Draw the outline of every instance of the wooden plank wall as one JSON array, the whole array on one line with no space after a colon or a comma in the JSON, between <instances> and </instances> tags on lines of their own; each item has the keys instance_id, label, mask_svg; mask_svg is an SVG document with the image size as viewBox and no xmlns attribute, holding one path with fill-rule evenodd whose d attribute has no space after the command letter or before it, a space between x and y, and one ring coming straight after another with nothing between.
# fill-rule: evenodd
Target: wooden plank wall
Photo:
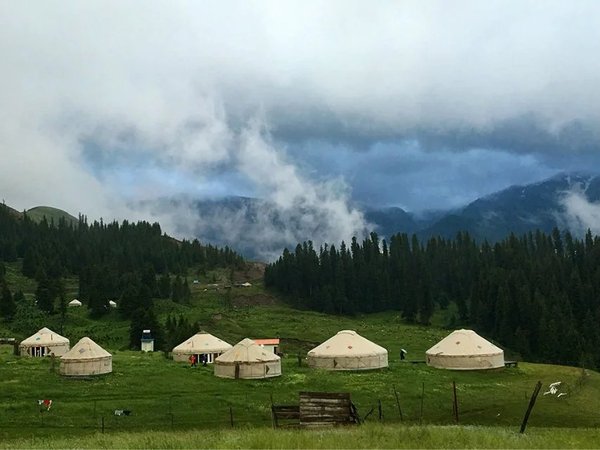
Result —
<instances>
[{"instance_id":1,"label":"wooden plank wall","mask_svg":"<svg viewBox=\"0 0 600 450\"><path fill-rule=\"evenodd\" d=\"M300 402L299 406L300 426L324 426L341 425L357 423L357 420L352 411L350 393L300 392Z\"/></svg>"}]
</instances>

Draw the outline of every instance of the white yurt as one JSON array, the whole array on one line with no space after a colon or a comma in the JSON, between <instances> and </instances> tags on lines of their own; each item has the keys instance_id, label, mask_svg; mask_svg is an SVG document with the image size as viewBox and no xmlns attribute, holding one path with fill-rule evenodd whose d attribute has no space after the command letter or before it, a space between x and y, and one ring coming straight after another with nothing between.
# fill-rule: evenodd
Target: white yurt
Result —
<instances>
[{"instance_id":1,"label":"white yurt","mask_svg":"<svg viewBox=\"0 0 600 450\"><path fill-rule=\"evenodd\" d=\"M104 374L112 372L112 355L105 350L88 337L83 337L70 351L61 357L60 374L68 376L87 376Z\"/></svg>"},{"instance_id":2,"label":"white yurt","mask_svg":"<svg viewBox=\"0 0 600 450\"><path fill-rule=\"evenodd\" d=\"M22 356L41 357L53 355L57 356L61 356L68 352L70 343L70 340L56 333L49 329L44 327L34 334L21 342L19 346L19 354Z\"/></svg>"},{"instance_id":3,"label":"white yurt","mask_svg":"<svg viewBox=\"0 0 600 450\"><path fill-rule=\"evenodd\" d=\"M281 375L281 362L280 357L256 344L253 340L246 338L221 355L215 360L214 367L214 375L223 378L259 379L273 377Z\"/></svg>"},{"instance_id":4,"label":"white yurt","mask_svg":"<svg viewBox=\"0 0 600 450\"><path fill-rule=\"evenodd\" d=\"M388 366L388 353L386 349L370 341L351 330L342 330L332 337L318 346L308 352L308 363L309 367L331 370L366 370L383 368Z\"/></svg>"},{"instance_id":5,"label":"white yurt","mask_svg":"<svg viewBox=\"0 0 600 450\"><path fill-rule=\"evenodd\" d=\"M503 350L480 336L472 330L461 329L453 332L431 348L426 353L426 361L428 365L437 368L457 370L479 370L492 369L504 367L504 354Z\"/></svg>"},{"instance_id":6,"label":"white yurt","mask_svg":"<svg viewBox=\"0 0 600 450\"><path fill-rule=\"evenodd\" d=\"M200 362L203 355L207 363L213 363L216 358L233 347L232 345L204 331L200 331L182 343L173 348L172 355L174 361L183 362L188 362L191 355L196 355L196 361Z\"/></svg>"},{"instance_id":7,"label":"white yurt","mask_svg":"<svg viewBox=\"0 0 600 450\"><path fill-rule=\"evenodd\" d=\"M74 299L68 303L68 306L71 307L78 307L82 306L82 302L77 299Z\"/></svg>"},{"instance_id":8,"label":"white yurt","mask_svg":"<svg viewBox=\"0 0 600 450\"><path fill-rule=\"evenodd\" d=\"M111 308L115 308L117 307L117 303L115 301L111 300L108 303Z\"/></svg>"}]
</instances>

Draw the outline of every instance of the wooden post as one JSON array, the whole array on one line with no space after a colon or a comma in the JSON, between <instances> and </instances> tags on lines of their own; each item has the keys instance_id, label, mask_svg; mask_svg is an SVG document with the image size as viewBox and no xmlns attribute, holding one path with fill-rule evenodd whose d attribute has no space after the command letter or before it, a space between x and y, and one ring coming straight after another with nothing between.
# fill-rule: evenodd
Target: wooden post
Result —
<instances>
[{"instance_id":1,"label":"wooden post","mask_svg":"<svg viewBox=\"0 0 600 450\"><path fill-rule=\"evenodd\" d=\"M520 433L524 433L530 414L535 404L538 395L542 385L541 381L538 381L538 382L535 387L533 392L525 415L522 424L521 423Z\"/></svg>"},{"instance_id":2,"label":"wooden post","mask_svg":"<svg viewBox=\"0 0 600 450\"><path fill-rule=\"evenodd\" d=\"M382 421L383 419L383 413L381 401L379 398L378 403L378 408L379 420Z\"/></svg>"},{"instance_id":3,"label":"wooden post","mask_svg":"<svg viewBox=\"0 0 600 450\"><path fill-rule=\"evenodd\" d=\"M394 392L399 413L400 419L402 422L403 420L403 416L400 404L398 392L397 393L396 388L394 384L393 386Z\"/></svg>"},{"instance_id":4,"label":"wooden post","mask_svg":"<svg viewBox=\"0 0 600 450\"><path fill-rule=\"evenodd\" d=\"M298 353L297 357L298 363L298 367L302 367L302 357L300 353Z\"/></svg>"},{"instance_id":5,"label":"wooden post","mask_svg":"<svg viewBox=\"0 0 600 450\"><path fill-rule=\"evenodd\" d=\"M455 419L456 424L460 423L459 422L458 408L458 404L456 387L456 383L457 382L453 381L453 411Z\"/></svg>"},{"instance_id":6,"label":"wooden post","mask_svg":"<svg viewBox=\"0 0 600 450\"><path fill-rule=\"evenodd\" d=\"M270 395L271 409L272 422L272 426L274 429L277 428L277 419L276 415L274 411L273 396L272 392Z\"/></svg>"},{"instance_id":7,"label":"wooden post","mask_svg":"<svg viewBox=\"0 0 600 450\"><path fill-rule=\"evenodd\" d=\"M424 393L424 381L422 384L422 391L420 409L420 416L419 423L422 424L423 414Z\"/></svg>"},{"instance_id":8,"label":"wooden post","mask_svg":"<svg viewBox=\"0 0 600 450\"><path fill-rule=\"evenodd\" d=\"M229 407L230 419L230 423L232 428L234 427L234 423L232 407Z\"/></svg>"}]
</instances>

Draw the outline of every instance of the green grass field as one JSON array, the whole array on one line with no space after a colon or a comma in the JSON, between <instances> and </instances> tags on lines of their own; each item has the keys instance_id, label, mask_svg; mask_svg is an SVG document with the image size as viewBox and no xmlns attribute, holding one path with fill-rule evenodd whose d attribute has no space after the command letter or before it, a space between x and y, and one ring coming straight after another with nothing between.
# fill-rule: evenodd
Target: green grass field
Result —
<instances>
[{"instance_id":1,"label":"green grass field","mask_svg":"<svg viewBox=\"0 0 600 450\"><path fill-rule=\"evenodd\" d=\"M424 351L450 332L444 328L407 325L396 312L350 317L339 317L292 309L264 291L259 280L253 280L253 287L227 290L207 290L203 284L192 285L193 299L189 306L161 299L155 304L160 317L177 312L200 324L206 330L233 344L245 337L282 337L282 377L253 381L214 378L211 366L194 368L174 362L158 352L149 354L124 350L129 325L114 311L100 321L90 321L85 307L69 309L63 332L73 343L86 334L113 353L113 373L89 381L62 378L50 359L31 359L12 356L10 346L0 346L0 440L8 447L145 447L168 448L205 446L219 448L242 447L283 448L320 447L501 447L546 448L556 441L558 447L591 447L599 435L592 429L600 424L600 373L573 367L522 363L516 368L480 373L437 370L424 365L398 361L400 347L409 350L409 359L424 360ZM370 412L364 427L311 433L271 430L270 399L276 404L297 404L299 391L350 392L362 418ZM333 373L298 366L298 356L342 329L351 329L389 349L390 368L378 371ZM529 422L526 438L517 433L536 381L543 382L542 394L552 382L561 381L566 396L540 395ZM452 382L457 384L460 424L467 427L455 427L452 411ZM9 283L34 289L34 284L20 276L16 267L9 267ZM40 412L37 399L53 399L51 411ZM115 409L129 409L134 413L127 417L114 416ZM444 312L438 312L436 323L445 323ZM396 393L404 416L401 423ZM380 400L383 414L380 420L377 407ZM69 280L70 289L76 288L76 280ZM51 329L59 324L52 320L47 324ZM462 436L454 442L450 436ZM100 434L103 421L105 434Z\"/></svg>"},{"instance_id":2,"label":"green grass field","mask_svg":"<svg viewBox=\"0 0 600 450\"><path fill-rule=\"evenodd\" d=\"M239 449L243 448L276 449L329 448L333 449L362 448L473 448L500 449L504 448L543 449L600 448L600 429L530 428L526 434L520 434L516 431L500 427L450 426L410 426L370 424L358 427L314 430L278 430L249 428L229 430L217 429L207 433L203 431L150 432L135 432L95 433L74 439L69 437L52 435L33 438L13 439L0 442L0 448L38 448L59 449L72 447L81 448L122 448L126 449L147 448L165 449L196 448Z\"/></svg>"}]
</instances>

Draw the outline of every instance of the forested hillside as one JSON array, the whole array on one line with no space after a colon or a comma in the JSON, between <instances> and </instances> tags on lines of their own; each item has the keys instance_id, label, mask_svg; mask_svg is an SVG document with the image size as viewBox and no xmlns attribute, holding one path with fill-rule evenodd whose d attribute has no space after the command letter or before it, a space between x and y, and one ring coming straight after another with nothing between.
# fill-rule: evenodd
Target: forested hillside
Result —
<instances>
[{"instance_id":1,"label":"forested hillside","mask_svg":"<svg viewBox=\"0 0 600 450\"><path fill-rule=\"evenodd\" d=\"M19 215L5 205L0 205L0 314L9 325L15 321L34 320L42 315L65 314L67 303L64 281L68 276L78 280L78 298L88 306L92 318L98 318L109 312L109 300L117 300L121 316L132 321L132 342L136 342L143 326L152 326L158 331L152 308L154 298L171 298L176 302L184 302L189 299L188 270L193 267L200 273L216 267L239 267L245 261L231 249L202 245L197 241L178 241L162 233L159 223L137 222L105 223L101 220L90 223L81 215L76 224L62 219L57 223L43 219L38 222L30 219L27 214ZM22 259L22 274L35 281L35 297L29 298L19 291L11 292L5 278L5 263L11 263Z\"/></svg>"},{"instance_id":2,"label":"forested hillside","mask_svg":"<svg viewBox=\"0 0 600 450\"><path fill-rule=\"evenodd\" d=\"M332 245L315 250L310 242L297 246L294 252L285 250L280 258L265 269L265 285L282 293L295 305L337 314L399 310L408 321L429 323L436 304L445 309L453 302L457 307L457 323L468 325L532 360L599 367L600 358L600 239L588 232L583 241L576 239L568 232L561 233L556 228L550 236L539 231L519 237L512 235L492 246L487 243L477 244L467 233L459 233L454 240L435 238L423 243L402 233L391 237L389 244L374 233L360 244L355 238L349 248L342 242L339 249Z\"/></svg>"}]
</instances>

